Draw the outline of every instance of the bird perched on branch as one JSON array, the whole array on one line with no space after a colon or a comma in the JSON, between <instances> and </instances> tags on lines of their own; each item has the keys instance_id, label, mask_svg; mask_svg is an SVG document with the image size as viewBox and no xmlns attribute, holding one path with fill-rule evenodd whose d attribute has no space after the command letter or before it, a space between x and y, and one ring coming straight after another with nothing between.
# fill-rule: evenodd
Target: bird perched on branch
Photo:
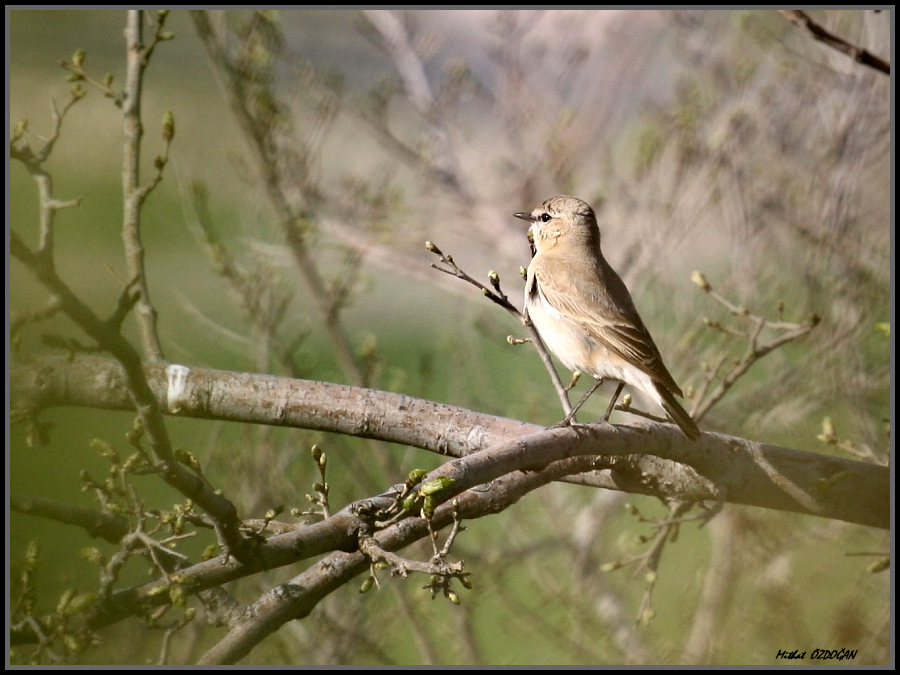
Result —
<instances>
[{"instance_id":1,"label":"bird perched on branch","mask_svg":"<svg viewBox=\"0 0 900 675\"><path fill-rule=\"evenodd\" d=\"M697 425L675 397L683 394L664 364L658 349L638 313L626 286L601 253L601 236L594 210L585 202L572 196L555 196L529 213L514 213L516 217L531 222L529 231L536 252L527 270L524 302L527 313L545 344L569 370L593 376L596 382L562 422L569 424L577 411L604 380L620 382L603 419L608 420L625 383L639 389L656 402L691 440L701 437Z\"/></svg>"}]
</instances>

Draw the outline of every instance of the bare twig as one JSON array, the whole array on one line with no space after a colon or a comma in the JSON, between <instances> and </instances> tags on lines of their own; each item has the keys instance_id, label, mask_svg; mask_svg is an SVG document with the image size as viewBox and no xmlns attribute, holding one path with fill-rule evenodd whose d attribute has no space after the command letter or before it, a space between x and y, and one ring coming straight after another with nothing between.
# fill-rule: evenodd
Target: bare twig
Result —
<instances>
[{"instance_id":1,"label":"bare twig","mask_svg":"<svg viewBox=\"0 0 900 675\"><path fill-rule=\"evenodd\" d=\"M747 347L745 352L724 375L719 375L728 357L723 356L716 367L706 367L706 379L699 391L693 398L691 416L698 422L721 400L732 386L762 357L781 346L806 335L819 324L820 318L814 314L801 323L778 321L771 321L750 312L747 308L735 305L713 289L702 273L694 271L692 278L695 284L728 309L731 314L751 322L750 329L740 329L724 326L715 320L703 319L707 325L729 335L741 337L747 339ZM764 329L779 331L778 335L768 340L762 340L761 335ZM783 309L780 305L777 312L780 319ZM713 388L713 383L719 378L718 384Z\"/></svg>"},{"instance_id":2,"label":"bare twig","mask_svg":"<svg viewBox=\"0 0 900 675\"><path fill-rule=\"evenodd\" d=\"M380 547L375 539L370 536L360 537L359 550L373 562L385 561L391 569L391 574L406 578L412 572L432 575L451 576L458 576L464 573L464 565L461 561L456 563L432 562L425 562L408 559L397 555Z\"/></svg>"},{"instance_id":3,"label":"bare twig","mask_svg":"<svg viewBox=\"0 0 900 675\"><path fill-rule=\"evenodd\" d=\"M432 263L432 267L446 274L457 277L479 289L488 299L502 307L521 323L529 333L531 341L538 353L550 376L552 382L560 399L565 415L569 415L573 410L568 398L568 388L562 384L559 375L539 334L528 316L518 310L501 290L499 277L493 270L489 274L489 279L494 291L488 288L466 273L456 264L451 255L445 254L432 242L426 241L426 248L439 257L441 265ZM521 340L509 339L510 344L521 344Z\"/></svg>"},{"instance_id":4,"label":"bare twig","mask_svg":"<svg viewBox=\"0 0 900 675\"><path fill-rule=\"evenodd\" d=\"M40 221L39 234L38 255L46 258L52 265L54 236L54 221L56 212L62 209L80 205L80 199L60 201L53 197L52 175L44 169L43 164L49 157L59 137L63 121L73 105L83 98L86 92L76 83L71 90L69 99L60 111L54 102L51 106L53 126L50 134L39 149L34 150L25 137L27 121L23 120L18 123L12 134L10 145L10 159L21 161L37 184L38 192Z\"/></svg>"},{"instance_id":5,"label":"bare twig","mask_svg":"<svg viewBox=\"0 0 900 675\"><path fill-rule=\"evenodd\" d=\"M448 129L442 122L439 108L435 104L433 93L423 64L410 42L410 38L402 21L394 10L369 10L362 13L379 34L383 47L393 61L402 81L407 97L426 122L431 144L427 159L420 153L411 151L419 166L438 179L444 186L449 187L463 200L470 203L473 199L472 190L466 185L455 154ZM400 157L409 155L410 149L392 134L383 123L373 124L390 143Z\"/></svg>"},{"instance_id":6,"label":"bare twig","mask_svg":"<svg viewBox=\"0 0 900 675\"><path fill-rule=\"evenodd\" d=\"M129 10L125 33L127 54L127 74L121 101L124 125L123 186L124 207L123 226L123 238L130 279L136 283L140 296L136 304L135 313L145 357L153 361L162 361L164 356L157 330L157 313L151 302L144 261L145 253L141 237L141 217L142 205L161 178L165 159L156 161L157 174L149 184L141 185L140 178L141 141L143 134L141 111L142 82L150 54L157 41L146 47L143 42L143 10ZM156 36L159 36L166 17L166 13L158 13ZM174 130L170 133L163 132L166 143L166 158Z\"/></svg>"},{"instance_id":7,"label":"bare twig","mask_svg":"<svg viewBox=\"0 0 900 675\"><path fill-rule=\"evenodd\" d=\"M60 522L79 526L92 536L101 538L112 543L116 543L129 532L128 521L124 516L51 499L12 494L9 503L10 509L23 514L44 517Z\"/></svg>"},{"instance_id":8,"label":"bare twig","mask_svg":"<svg viewBox=\"0 0 900 675\"><path fill-rule=\"evenodd\" d=\"M200 245L205 249L215 271L231 288L236 299L257 333L258 339L253 340L252 344L261 344L260 353L271 359L270 355L273 351L278 363L288 374L298 378L301 374L296 365L293 354L297 346L296 342L286 343L280 336L277 329L294 294L272 280L264 271L252 271L244 268L217 234L208 207L208 196L205 187L199 183L193 183L192 190L193 220L199 226L190 228ZM270 363L259 362L259 370L269 370ZM301 331L297 341L304 339ZM224 329L214 324L217 331Z\"/></svg>"},{"instance_id":9,"label":"bare twig","mask_svg":"<svg viewBox=\"0 0 900 675\"><path fill-rule=\"evenodd\" d=\"M660 520L643 516L635 505L626 505L630 512L641 522L653 524L656 531L649 541L649 545L645 551L639 554L628 556L622 560L604 564L601 569L607 573L631 565L636 565L634 577L643 574L646 586L637 617L637 624L646 625L654 618L655 613L652 606L652 595L658 576L659 563L666 543L676 540L681 523L699 520L708 520L706 515L689 518L683 517L693 505L689 502L673 501L668 504L669 513L667 518ZM648 541L642 535L641 541Z\"/></svg>"},{"instance_id":10,"label":"bare twig","mask_svg":"<svg viewBox=\"0 0 900 675\"><path fill-rule=\"evenodd\" d=\"M215 27L206 12L194 11L191 15L196 29L225 88L231 96L233 110L255 153L262 183L267 191L303 282L321 316L334 348L337 360L347 376L355 383L364 384L364 374L358 363L338 312L307 241L307 234L312 230L315 210L322 201L322 196L305 169L305 160L287 146L285 130L276 126L285 123L287 115L276 116L280 103L271 88L268 73L251 73L249 64L230 54L222 31ZM274 30L270 24L265 30Z\"/></svg>"},{"instance_id":11,"label":"bare twig","mask_svg":"<svg viewBox=\"0 0 900 675\"><path fill-rule=\"evenodd\" d=\"M847 55L857 62L870 67L880 72L890 76L890 63L865 49L858 47L835 35L813 20L804 10L776 10L789 21L808 31L813 38L842 53Z\"/></svg>"},{"instance_id":12,"label":"bare twig","mask_svg":"<svg viewBox=\"0 0 900 675\"><path fill-rule=\"evenodd\" d=\"M867 443L863 443L858 446L850 439L840 440L835 431L834 424L830 417L824 417L822 427L822 432L817 438L821 441L840 449L849 454L861 460L871 462L885 466L889 466L889 455L887 452L879 453L872 449Z\"/></svg>"}]
</instances>

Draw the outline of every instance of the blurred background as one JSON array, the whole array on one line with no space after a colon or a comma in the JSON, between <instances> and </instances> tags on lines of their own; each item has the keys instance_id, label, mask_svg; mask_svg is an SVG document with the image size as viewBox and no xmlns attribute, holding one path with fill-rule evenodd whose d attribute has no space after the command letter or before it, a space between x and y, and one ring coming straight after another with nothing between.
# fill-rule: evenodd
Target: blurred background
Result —
<instances>
[{"instance_id":1,"label":"blurred background","mask_svg":"<svg viewBox=\"0 0 900 675\"><path fill-rule=\"evenodd\" d=\"M877 326L890 323L890 78L823 45L773 11L527 10L173 12L165 26L176 36L156 46L144 87L144 181L163 146L159 124L166 110L175 114L176 134L163 180L142 210L149 280L166 358L178 363L366 385L546 425L562 418L559 403L534 349L506 344L522 327L470 286L430 268L429 239L483 283L494 269L511 300L521 307L521 268L531 257L523 223L511 216L559 193L590 201L598 213L605 255L625 280L674 377L689 394L702 388L707 368L741 358L747 342L705 326L704 318L730 323L729 313L690 281L695 269L732 302L766 318L800 322L815 312L822 322L809 336L767 355L702 419L701 428L815 452L842 451L817 439L828 416L842 438L886 456L889 436L890 340ZM625 570L603 575L599 566L639 551L649 530L624 509L625 496L554 484L498 516L471 523L456 548L475 578L460 607L431 599L416 580L385 579L380 592L360 597L355 586L331 595L309 619L286 626L247 658L249 663L774 663L778 649L859 648L856 664L889 662L888 574L867 574L868 560L847 553L887 549L887 535L857 526L746 508L727 509L703 531L687 525L666 553L654 591L655 618L646 628L633 626L646 585ZM259 517L272 506L298 504L317 476L307 448L317 442L329 453L334 506L383 490L414 468L440 464L424 452L293 430L250 429L190 420L169 420L175 444L195 452L244 517ZM121 241L122 114L100 91L90 91L69 113L50 162L56 198L83 200L57 217L56 258L60 275L102 316L112 311L126 274ZM10 11L10 126L25 117L35 140L51 129L50 101L65 102L70 87L58 62L86 49L85 70L118 86L124 78L123 11ZM11 491L91 504L77 477L84 468L102 476L106 465L88 446L94 436L121 445L132 416L91 410L52 410L40 416L52 425L47 446L30 448L20 427L11 429ZM29 540L42 541L41 602L51 609L63 589L95 585L96 570L76 552L94 541L70 528L12 514L10 520L11 586ZM886 59L891 55L892 12L834 10L810 13L827 30ZM152 663L162 638L136 622L109 630L83 662ZM33 246L37 236L37 194L28 172L14 162L9 173L11 229ZM13 336L20 359L50 353L43 335L85 338L57 317ZM47 296L21 265L9 266L12 316L42 304ZM172 662L192 662L221 634L193 622L172 647ZM299 570L274 570L233 589L243 602ZM148 478L141 487L149 504L170 505L179 498ZM583 421L601 416L609 399L602 389L586 406ZM657 500L627 497L649 515L665 515ZM297 241L309 257L298 267Z\"/></svg>"}]
</instances>

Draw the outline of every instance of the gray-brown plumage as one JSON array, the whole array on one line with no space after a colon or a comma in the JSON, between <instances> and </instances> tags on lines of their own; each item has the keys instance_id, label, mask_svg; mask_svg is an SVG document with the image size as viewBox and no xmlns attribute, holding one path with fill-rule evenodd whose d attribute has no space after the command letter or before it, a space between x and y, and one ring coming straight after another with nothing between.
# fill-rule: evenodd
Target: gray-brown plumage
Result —
<instances>
[{"instance_id":1,"label":"gray-brown plumage","mask_svg":"<svg viewBox=\"0 0 900 675\"><path fill-rule=\"evenodd\" d=\"M593 209L582 200L569 196L559 196L549 199L530 213L516 213L515 216L530 222L535 254L528 268L525 292L525 307L543 341L568 369L593 376L597 381L588 395L604 380L617 380L620 384L606 413L608 418L624 383L636 387L655 400L690 439L697 439L701 435L698 427L674 396L684 395L663 363L661 355L638 313L624 283L603 257L600 246L600 232ZM585 398L565 420L569 421Z\"/></svg>"}]
</instances>

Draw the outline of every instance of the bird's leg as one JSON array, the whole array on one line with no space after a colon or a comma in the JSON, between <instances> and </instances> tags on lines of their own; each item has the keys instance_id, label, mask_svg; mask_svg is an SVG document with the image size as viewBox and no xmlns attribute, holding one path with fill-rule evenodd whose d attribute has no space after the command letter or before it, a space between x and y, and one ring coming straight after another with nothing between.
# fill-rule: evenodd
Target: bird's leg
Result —
<instances>
[{"instance_id":1,"label":"bird's leg","mask_svg":"<svg viewBox=\"0 0 900 675\"><path fill-rule=\"evenodd\" d=\"M583 396L577 404L572 410L557 426L568 426L573 420L575 415L580 408L597 388L602 385L604 381L603 378L597 378L592 386Z\"/></svg>"},{"instance_id":2,"label":"bird's leg","mask_svg":"<svg viewBox=\"0 0 900 675\"><path fill-rule=\"evenodd\" d=\"M624 387L625 382L620 382L610 402L605 414L604 418L604 422L608 422L609 417L614 408L618 398L621 392Z\"/></svg>"}]
</instances>

